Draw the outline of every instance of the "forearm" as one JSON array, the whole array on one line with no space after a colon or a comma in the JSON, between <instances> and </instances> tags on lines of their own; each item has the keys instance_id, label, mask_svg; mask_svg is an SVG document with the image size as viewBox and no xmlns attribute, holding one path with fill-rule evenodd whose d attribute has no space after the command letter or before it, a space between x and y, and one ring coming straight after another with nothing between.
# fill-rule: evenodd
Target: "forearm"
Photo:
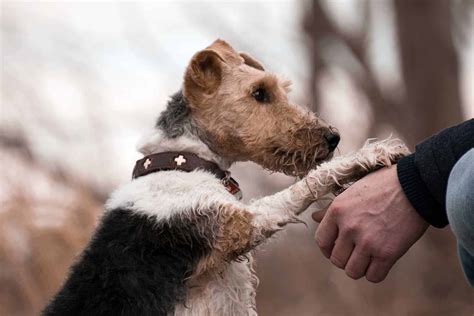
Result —
<instances>
[{"instance_id":1,"label":"forearm","mask_svg":"<svg viewBox=\"0 0 474 316\"><path fill-rule=\"evenodd\" d=\"M402 159L398 162L398 166L397 170L400 183L407 197L416 210L427 222L436 227L445 227L448 223L445 202L447 183L449 175L454 165L465 152L474 147L474 118L461 124L444 130L417 145L415 153Z\"/></svg>"}]
</instances>

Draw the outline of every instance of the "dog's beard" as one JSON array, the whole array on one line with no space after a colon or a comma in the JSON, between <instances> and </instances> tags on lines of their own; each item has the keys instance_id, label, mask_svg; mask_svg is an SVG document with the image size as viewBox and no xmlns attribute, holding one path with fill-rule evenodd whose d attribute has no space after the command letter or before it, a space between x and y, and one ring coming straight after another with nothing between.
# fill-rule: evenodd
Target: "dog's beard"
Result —
<instances>
[{"instance_id":1,"label":"dog's beard","mask_svg":"<svg viewBox=\"0 0 474 316\"><path fill-rule=\"evenodd\" d=\"M313 147L309 147L305 149L296 150L279 148L273 148L271 151L271 159L262 163L263 166L273 172L281 172L290 176L303 177L311 170L315 169L319 164L332 158L334 152L330 152L326 149L321 150L318 145Z\"/></svg>"}]
</instances>

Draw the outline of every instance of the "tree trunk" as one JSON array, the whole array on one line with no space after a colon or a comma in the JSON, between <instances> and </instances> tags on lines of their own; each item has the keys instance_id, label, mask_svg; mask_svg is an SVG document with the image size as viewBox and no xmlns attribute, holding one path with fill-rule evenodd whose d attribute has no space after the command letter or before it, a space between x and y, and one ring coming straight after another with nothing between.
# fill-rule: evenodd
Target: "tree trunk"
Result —
<instances>
[{"instance_id":1,"label":"tree trunk","mask_svg":"<svg viewBox=\"0 0 474 316\"><path fill-rule=\"evenodd\" d=\"M403 122L397 122L400 127L399 131L410 145L414 144L444 128L462 121L462 114L459 87L459 73L457 56L453 42L451 2L440 0L394 0L397 27L403 79L405 86L406 98L401 110L405 112Z\"/></svg>"}]
</instances>

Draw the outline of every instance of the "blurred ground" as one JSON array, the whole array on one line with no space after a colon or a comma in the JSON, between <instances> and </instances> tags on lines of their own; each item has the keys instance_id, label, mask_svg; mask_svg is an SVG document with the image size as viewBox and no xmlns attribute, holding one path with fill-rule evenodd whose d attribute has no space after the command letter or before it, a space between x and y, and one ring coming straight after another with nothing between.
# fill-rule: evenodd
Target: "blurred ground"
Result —
<instances>
[{"instance_id":1,"label":"blurred ground","mask_svg":"<svg viewBox=\"0 0 474 316\"><path fill-rule=\"evenodd\" d=\"M384 137L392 133L401 137L411 145L439 129L474 115L474 84L473 13L471 1L330 0L322 1L235 1L228 2L166 1L155 3L1 2L0 167L0 315L35 315L62 282L68 267L87 241L102 210L102 205L110 192L128 179L135 160L140 157L133 149L138 138L150 128L169 95L179 89L183 70L191 55L219 37L257 57L271 70L285 75L294 82L292 97L295 102L308 106L340 129L343 139L339 148L342 153L355 149L368 137ZM474 293L465 282L456 257L455 242L448 228L443 230L431 229L397 264L385 282L374 285L364 280L354 281L330 264L319 252L313 240L315 226L306 213L307 227L297 224L275 238L257 254L257 269L260 280L257 307L262 315L474 315ZM239 163L231 169L240 183L246 200L276 192L295 180L281 175L269 175L252 163Z\"/></svg>"}]
</instances>

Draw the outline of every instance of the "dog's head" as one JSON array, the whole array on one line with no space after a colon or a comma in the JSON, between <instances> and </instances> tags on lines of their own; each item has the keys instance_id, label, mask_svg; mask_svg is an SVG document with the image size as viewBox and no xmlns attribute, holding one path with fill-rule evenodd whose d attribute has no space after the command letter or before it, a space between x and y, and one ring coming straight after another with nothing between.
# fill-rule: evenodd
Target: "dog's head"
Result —
<instances>
[{"instance_id":1,"label":"dog's head","mask_svg":"<svg viewBox=\"0 0 474 316\"><path fill-rule=\"evenodd\" d=\"M287 95L289 91L290 82L282 79L266 71L260 62L245 53L238 53L228 43L218 39L210 46L194 55L185 73L183 91L185 97L188 101L192 117L202 133L202 138L211 149L224 158L235 161L253 161L272 171L281 171L290 175L303 175L322 161L331 156L339 141L339 135L330 128L327 124L310 112L289 102Z\"/></svg>"}]
</instances>

